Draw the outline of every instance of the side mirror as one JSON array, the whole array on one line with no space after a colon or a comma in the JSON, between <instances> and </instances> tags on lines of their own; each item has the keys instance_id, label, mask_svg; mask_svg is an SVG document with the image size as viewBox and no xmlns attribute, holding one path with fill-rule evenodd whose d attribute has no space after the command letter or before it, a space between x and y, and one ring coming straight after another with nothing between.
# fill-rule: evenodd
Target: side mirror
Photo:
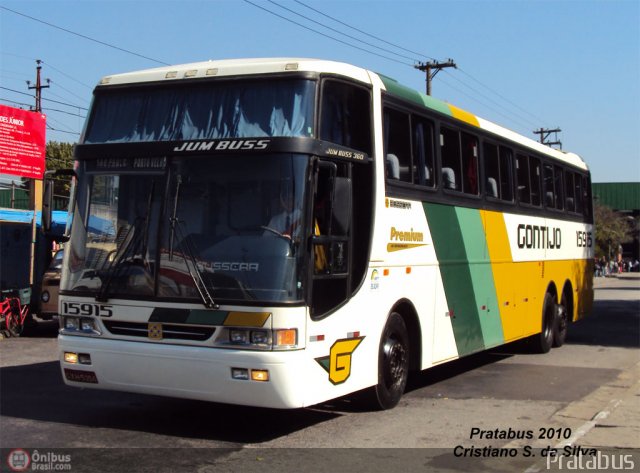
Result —
<instances>
[{"instance_id":1,"label":"side mirror","mask_svg":"<svg viewBox=\"0 0 640 473\"><path fill-rule=\"evenodd\" d=\"M52 230L52 220L54 189L54 182L53 178L59 176L67 176L71 179L76 178L77 180L77 175L75 171L71 169L65 169L61 170L56 170L46 171L44 174L44 188L42 212L42 229L45 235L50 235ZM75 202L74 191L72 194L69 204L69 212L72 216L75 206Z\"/></svg>"},{"instance_id":2,"label":"side mirror","mask_svg":"<svg viewBox=\"0 0 640 473\"><path fill-rule=\"evenodd\" d=\"M42 210L42 229L45 235L49 235L51 233L52 221L53 196L54 184L53 180L50 177L48 180L45 172L44 189L43 201Z\"/></svg>"}]
</instances>

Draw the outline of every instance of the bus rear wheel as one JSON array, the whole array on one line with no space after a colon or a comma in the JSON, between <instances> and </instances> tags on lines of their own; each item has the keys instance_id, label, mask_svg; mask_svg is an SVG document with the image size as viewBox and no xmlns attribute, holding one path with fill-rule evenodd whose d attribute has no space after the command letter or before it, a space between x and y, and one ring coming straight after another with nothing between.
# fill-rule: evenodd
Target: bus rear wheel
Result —
<instances>
[{"instance_id":1,"label":"bus rear wheel","mask_svg":"<svg viewBox=\"0 0 640 473\"><path fill-rule=\"evenodd\" d=\"M381 409L391 409L399 403L407 384L409 369L409 339L405 322L399 314L394 312L389 317L381 338L378 363L378 383L373 389L373 394L374 407Z\"/></svg>"},{"instance_id":2,"label":"bus rear wheel","mask_svg":"<svg viewBox=\"0 0 640 473\"><path fill-rule=\"evenodd\" d=\"M556 321L553 333L553 347L559 347L563 345L566 339L567 334L570 321L569 307L567 298L565 294L563 294L560 305L556 306Z\"/></svg>"},{"instance_id":3,"label":"bus rear wheel","mask_svg":"<svg viewBox=\"0 0 640 473\"><path fill-rule=\"evenodd\" d=\"M535 352L540 353L545 353L549 352L554 342L554 333L556 332L557 320L557 311L556 296L548 291L544 298L542 316L542 328L541 332L533 337L533 347Z\"/></svg>"}]
</instances>

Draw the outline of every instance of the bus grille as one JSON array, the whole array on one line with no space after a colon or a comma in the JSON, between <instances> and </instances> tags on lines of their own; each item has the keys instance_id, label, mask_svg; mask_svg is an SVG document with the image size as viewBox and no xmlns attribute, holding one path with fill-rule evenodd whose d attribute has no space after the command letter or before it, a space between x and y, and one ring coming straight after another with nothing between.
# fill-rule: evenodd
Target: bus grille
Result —
<instances>
[{"instance_id":1,"label":"bus grille","mask_svg":"<svg viewBox=\"0 0 640 473\"><path fill-rule=\"evenodd\" d=\"M162 339L201 341L209 339L215 332L215 327L190 326L169 324L162 324ZM106 328L111 334L116 335L145 338L149 338L149 330L148 323L138 323L114 321L103 321Z\"/></svg>"}]
</instances>

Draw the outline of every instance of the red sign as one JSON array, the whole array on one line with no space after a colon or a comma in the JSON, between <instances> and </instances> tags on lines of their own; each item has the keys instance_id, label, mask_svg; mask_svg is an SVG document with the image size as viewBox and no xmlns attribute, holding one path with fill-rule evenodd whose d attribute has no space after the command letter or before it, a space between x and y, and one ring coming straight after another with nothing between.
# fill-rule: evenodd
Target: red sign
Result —
<instances>
[{"instance_id":1,"label":"red sign","mask_svg":"<svg viewBox=\"0 0 640 473\"><path fill-rule=\"evenodd\" d=\"M45 169L45 144L46 116L42 114L0 105L0 174L10 174L29 178L42 179Z\"/></svg>"}]
</instances>

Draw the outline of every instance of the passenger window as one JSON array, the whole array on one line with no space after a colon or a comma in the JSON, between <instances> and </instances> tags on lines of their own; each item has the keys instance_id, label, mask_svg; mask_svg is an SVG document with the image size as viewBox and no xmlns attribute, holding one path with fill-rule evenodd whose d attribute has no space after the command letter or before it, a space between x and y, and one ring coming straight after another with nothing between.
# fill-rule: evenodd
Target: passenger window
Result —
<instances>
[{"instance_id":1,"label":"passenger window","mask_svg":"<svg viewBox=\"0 0 640 473\"><path fill-rule=\"evenodd\" d=\"M398 180L409 183L413 182L412 170L411 149L409 118L409 114L389 108L385 108L384 115L385 160L385 164L386 178L392 180Z\"/></svg>"},{"instance_id":2,"label":"passenger window","mask_svg":"<svg viewBox=\"0 0 640 473\"><path fill-rule=\"evenodd\" d=\"M322 105L321 110L320 139L362 151L371 155L372 145L371 127L372 127L370 94L368 90L343 82L331 80L326 80L323 84Z\"/></svg>"},{"instance_id":3,"label":"passenger window","mask_svg":"<svg viewBox=\"0 0 640 473\"><path fill-rule=\"evenodd\" d=\"M539 159L534 157L529 157L529 175L530 179L531 199L531 205L538 206L538 207L542 205L541 196L541 180L542 176L541 167L541 163Z\"/></svg>"},{"instance_id":4,"label":"passenger window","mask_svg":"<svg viewBox=\"0 0 640 473\"><path fill-rule=\"evenodd\" d=\"M461 133L462 153L463 189L462 189L466 194L479 195L478 176L478 139L474 136L463 132Z\"/></svg>"},{"instance_id":5,"label":"passenger window","mask_svg":"<svg viewBox=\"0 0 640 473\"><path fill-rule=\"evenodd\" d=\"M582 195L583 215L586 217L592 217L592 205L591 186L590 179L586 176L582 176Z\"/></svg>"},{"instance_id":6,"label":"passenger window","mask_svg":"<svg viewBox=\"0 0 640 473\"><path fill-rule=\"evenodd\" d=\"M513 200L513 154L511 149L500 146L500 178L499 182L500 196L501 200L512 202Z\"/></svg>"},{"instance_id":7,"label":"passenger window","mask_svg":"<svg viewBox=\"0 0 640 473\"><path fill-rule=\"evenodd\" d=\"M574 182L575 184L575 211L580 214L584 213L583 212L583 201L582 180L582 176L576 173Z\"/></svg>"},{"instance_id":8,"label":"passenger window","mask_svg":"<svg viewBox=\"0 0 640 473\"><path fill-rule=\"evenodd\" d=\"M565 207L563 186L564 182L563 175L563 169L558 166L554 166L554 184L556 200L555 205L556 203L556 209L561 210Z\"/></svg>"},{"instance_id":9,"label":"passenger window","mask_svg":"<svg viewBox=\"0 0 640 473\"><path fill-rule=\"evenodd\" d=\"M458 132L444 127L441 127L440 140L442 163L442 185L445 190L461 190L461 175L460 142Z\"/></svg>"},{"instance_id":10,"label":"passenger window","mask_svg":"<svg viewBox=\"0 0 640 473\"><path fill-rule=\"evenodd\" d=\"M414 182L418 184L433 187L436 185L434 161L434 132L432 123L419 117L412 116L413 123L414 151Z\"/></svg>"},{"instance_id":11,"label":"passenger window","mask_svg":"<svg viewBox=\"0 0 640 473\"><path fill-rule=\"evenodd\" d=\"M565 202L565 209L570 212L575 212L575 194L574 177L574 173L569 171L565 171L564 175L565 179L565 187L564 185L566 195Z\"/></svg>"},{"instance_id":12,"label":"passenger window","mask_svg":"<svg viewBox=\"0 0 640 473\"><path fill-rule=\"evenodd\" d=\"M556 201L557 195L555 191L555 184L554 177L553 166L549 164L544 164L544 178L545 200L545 206L548 208L556 208Z\"/></svg>"},{"instance_id":13,"label":"passenger window","mask_svg":"<svg viewBox=\"0 0 640 473\"><path fill-rule=\"evenodd\" d=\"M485 191L487 197L494 198L506 201L512 201L513 197L512 182L513 184L512 169L512 151L508 148L489 143L484 143Z\"/></svg>"},{"instance_id":14,"label":"passenger window","mask_svg":"<svg viewBox=\"0 0 640 473\"><path fill-rule=\"evenodd\" d=\"M499 163L498 146L488 143L484 143L483 150L484 148L484 166L486 183L485 181L485 195L490 198L499 198L499 188L498 183L500 182L499 171Z\"/></svg>"},{"instance_id":15,"label":"passenger window","mask_svg":"<svg viewBox=\"0 0 640 473\"><path fill-rule=\"evenodd\" d=\"M517 154L516 157L517 182L518 200L520 203L531 204L531 188L529 180L529 161L527 156L519 154Z\"/></svg>"}]
</instances>

